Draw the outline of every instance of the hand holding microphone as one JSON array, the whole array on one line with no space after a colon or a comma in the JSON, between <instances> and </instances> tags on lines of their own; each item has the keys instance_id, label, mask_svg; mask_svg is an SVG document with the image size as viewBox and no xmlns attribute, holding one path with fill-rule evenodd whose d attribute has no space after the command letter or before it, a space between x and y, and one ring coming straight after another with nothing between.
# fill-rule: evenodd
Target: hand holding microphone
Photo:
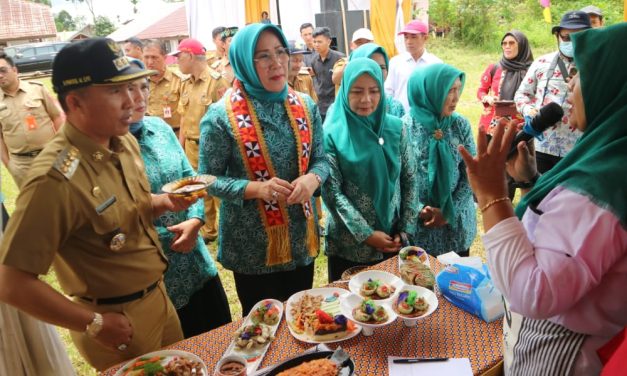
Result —
<instances>
[{"instance_id":1,"label":"hand holding microphone","mask_svg":"<svg viewBox=\"0 0 627 376\"><path fill-rule=\"evenodd\" d=\"M531 118L527 118L523 129L518 132L514 138L507 157L509 160L517 151L517 145L522 141L526 142L530 140L534 137L540 136L545 130L554 125L559 121L560 121L564 114L562 107L558 104L554 102L550 102L550 103L542 107L536 115Z\"/></svg>"}]
</instances>

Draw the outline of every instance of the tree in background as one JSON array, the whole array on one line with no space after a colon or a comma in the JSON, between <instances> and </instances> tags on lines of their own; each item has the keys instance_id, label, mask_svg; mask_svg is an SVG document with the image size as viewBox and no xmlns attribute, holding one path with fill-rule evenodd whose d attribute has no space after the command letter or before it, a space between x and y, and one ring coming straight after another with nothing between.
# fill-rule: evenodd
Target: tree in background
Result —
<instances>
[{"instance_id":1,"label":"tree in background","mask_svg":"<svg viewBox=\"0 0 627 376\"><path fill-rule=\"evenodd\" d=\"M76 30L76 22L68 12L64 10L62 10L54 17L57 30L60 31L71 31Z\"/></svg>"},{"instance_id":2,"label":"tree in background","mask_svg":"<svg viewBox=\"0 0 627 376\"><path fill-rule=\"evenodd\" d=\"M51 6L51 0L30 0L31 2L38 3L46 5Z\"/></svg>"},{"instance_id":3,"label":"tree in background","mask_svg":"<svg viewBox=\"0 0 627 376\"><path fill-rule=\"evenodd\" d=\"M65 0L71 2L75 4L78 3L83 3L87 5L88 9L92 16L92 20L95 27L96 26L97 20L96 14L95 14L93 2L95 0Z\"/></svg>"},{"instance_id":4,"label":"tree in background","mask_svg":"<svg viewBox=\"0 0 627 376\"><path fill-rule=\"evenodd\" d=\"M108 18L104 16L97 16L94 29L94 34L97 36L106 36L114 32L116 28L112 21Z\"/></svg>"},{"instance_id":5,"label":"tree in background","mask_svg":"<svg viewBox=\"0 0 627 376\"><path fill-rule=\"evenodd\" d=\"M139 0L129 0L133 6L133 13L136 14L137 14L138 11L137 6L138 2L139 4Z\"/></svg>"}]
</instances>

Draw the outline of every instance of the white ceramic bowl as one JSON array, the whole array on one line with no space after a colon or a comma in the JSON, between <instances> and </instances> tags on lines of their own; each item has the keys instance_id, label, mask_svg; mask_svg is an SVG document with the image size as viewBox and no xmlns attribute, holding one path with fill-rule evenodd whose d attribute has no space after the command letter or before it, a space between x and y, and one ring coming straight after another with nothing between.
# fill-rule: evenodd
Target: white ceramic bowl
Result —
<instances>
[{"instance_id":1,"label":"white ceramic bowl","mask_svg":"<svg viewBox=\"0 0 627 376\"><path fill-rule=\"evenodd\" d=\"M366 336L372 335L374 329L388 325L395 321L397 317L397 315L392 308L389 302L375 301L376 304L384 307L388 315L388 320L384 322L376 324L364 323L355 319L352 312L357 307L365 300L360 295L352 294L353 293L340 297L340 308L343 315L358 325L362 327L362 333Z\"/></svg>"},{"instance_id":2,"label":"white ceramic bowl","mask_svg":"<svg viewBox=\"0 0 627 376\"><path fill-rule=\"evenodd\" d=\"M369 270L357 274L350 279L348 288L352 293L365 299L366 297L361 295L360 292L362 284L366 282L370 279L374 280L378 280L395 288L395 290L387 299L372 299L377 303L391 302L396 295L399 289L403 287L404 283L398 276L384 271L374 270Z\"/></svg>"},{"instance_id":3,"label":"white ceramic bowl","mask_svg":"<svg viewBox=\"0 0 627 376\"><path fill-rule=\"evenodd\" d=\"M407 317L400 313L398 313L398 317L402 319L405 326L410 327L416 326L419 321L423 320L430 315L437 309L438 305L438 301L437 297L434 292L430 290L420 286L410 285L406 285L400 289L395 299L390 303L392 307L395 305L400 295L403 291L416 291L418 297L422 297L426 300L429 305L428 309L423 315L416 317ZM396 313L394 309L392 310Z\"/></svg>"},{"instance_id":4,"label":"white ceramic bowl","mask_svg":"<svg viewBox=\"0 0 627 376\"><path fill-rule=\"evenodd\" d=\"M232 354L224 357L220 359L215 368L214 373L215 376L219 376L223 375L223 374L219 372L220 368L226 363L231 362L236 362L242 364L244 367L243 371L239 374L237 375L246 375L247 373L247 360L243 357L238 355Z\"/></svg>"}]
</instances>

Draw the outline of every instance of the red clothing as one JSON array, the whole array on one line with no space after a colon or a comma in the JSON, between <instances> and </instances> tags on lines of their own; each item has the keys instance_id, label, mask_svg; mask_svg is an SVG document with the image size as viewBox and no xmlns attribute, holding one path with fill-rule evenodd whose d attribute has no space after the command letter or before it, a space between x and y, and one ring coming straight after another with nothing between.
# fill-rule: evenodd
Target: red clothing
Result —
<instances>
[{"instance_id":1,"label":"red clothing","mask_svg":"<svg viewBox=\"0 0 627 376\"><path fill-rule=\"evenodd\" d=\"M617 335L607 344L597 351L599 357L604 365L601 376L613 376L624 375L624 371L627 366L627 327Z\"/></svg>"},{"instance_id":2,"label":"red clothing","mask_svg":"<svg viewBox=\"0 0 627 376\"><path fill-rule=\"evenodd\" d=\"M481 77L480 85L477 92L477 98L481 101L485 95L491 95L498 98L500 94L500 88L501 78L503 74L503 68L498 64L495 70L494 68L496 64L489 64ZM490 106L483 102L484 110L480 118L479 125L480 128L487 132L494 115L494 106ZM491 74L494 69L494 75Z\"/></svg>"}]
</instances>

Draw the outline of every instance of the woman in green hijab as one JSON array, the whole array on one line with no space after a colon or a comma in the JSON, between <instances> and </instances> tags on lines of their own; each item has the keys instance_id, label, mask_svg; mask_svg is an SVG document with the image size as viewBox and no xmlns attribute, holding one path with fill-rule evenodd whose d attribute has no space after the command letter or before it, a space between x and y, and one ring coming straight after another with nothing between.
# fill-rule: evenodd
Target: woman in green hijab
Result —
<instances>
[{"instance_id":1,"label":"woman in green hijab","mask_svg":"<svg viewBox=\"0 0 627 376\"><path fill-rule=\"evenodd\" d=\"M474 203L466 172L466 167L457 150L458 145L462 145L474 154L475 146L468 120L454 111L464 86L465 74L454 67L444 64L433 64L415 69L408 81L408 95L411 111L402 119L413 138L413 150L417 157L419 185L419 201L425 205L421 210L416 225L415 243L434 256L453 251L462 256L468 256L470 247L476 235L476 216Z\"/></svg>"},{"instance_id":2,"label":"woman in green hijab","mask_svg":"<svg viewBox=\"0 0 627 376\"><path fill-rule=\"evenodd\" d=\"M373 59L381 68L383 76L384 83L388 75L389 63L389 58L384 48L374 43L367 43L360 46L351 53L349 57L349 61L358 58L364 57ZM404 116L405 112L404 108L400 102L391 96L385 96L385 111L389 114L401 118Z\"/></svg>"},{"instance_id":3,"label":"woman in green hijab","mask_svg":"<svg viewBox=\"0 0 627 376\"><path fill-rule=\"evenodd\" d=\"M218 179L210 187L210 193L221 199L218 258L224 267L233 271L237 292L245 315L260 299L269 298L285 301L295 292L311 288L313 277L313 261L319 248L318 227L312 196L328 176L328 166L324 154L320 116L316 105L309 96L288 89L287 80L289 57L287 41L279 28L270 24L252 24L242 29L234 36L228 53L236 79L232 87L218 103L211 106L201 123L201 133L199 149L199 173L215 175Z\"/></svg>"},{"instance_id":4,"label":"woman in green hijab","mask_svg":"<svg viewBox=\"0 0 627 376\"><path fill-rule=\"evenodd\" d=\"M522 140L518 145L518 155L505 163L516 129L513 125L504 132L504 124L500 124L490 144L485 146L485 133L480 130L477 158L460 149L468 166L469 177L483 214L485 233L483 238L488 264L493 281L505 297L506 311L504 323L504 355L506 375L598 375L602 365L596 351L627 325L627 300L624 295L627 284L627 139L627 70L623 69L627 56L623 43L627 38L627 24L623 24L571 34L574 48L574 62L579 72L569 83L569 102L572 106L570 117L571 125L583 132L573 149L553 168L538 179L532 189L523 190L524 197L514 212L507 197L505 170L518 182L533 181L537 173L533 152Z\"/></svg>"},{"instance_id":5,"label":"woman in green hijab","mask_svg":"<svg viewBox=\"0 0 627 376\"><path fill-rule=\"evenodd\" d=\"M347 64L334 107L325 120L324 145L331 171L329 178L323 187L322 196L328 212L328 227L326 239L326 250L328 256L329 281L338 280L344 270L357 265L370 265L382 261L386 255L393 255L401 248L400 233L411 233L418 206L416 192L417 185L413 155L410 151L407 135L399 118L386 114L384 108L385 98L381 68L373 59L363 57L353 59Z\"/></svg>"}]
</instances>

